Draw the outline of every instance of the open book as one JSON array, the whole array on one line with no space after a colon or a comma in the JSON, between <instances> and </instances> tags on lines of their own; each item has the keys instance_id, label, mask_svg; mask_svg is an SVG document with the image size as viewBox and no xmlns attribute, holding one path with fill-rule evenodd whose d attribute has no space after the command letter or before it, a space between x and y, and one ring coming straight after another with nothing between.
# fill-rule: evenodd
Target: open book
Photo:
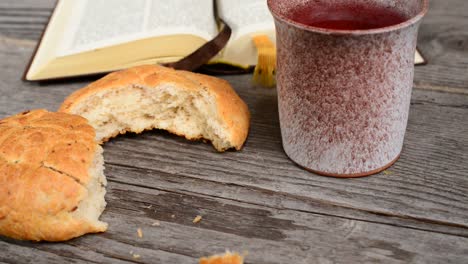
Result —
<instances>
[{"instance_id":1,"label":"open book","mask_svg":"<svg viewBox=\"0 0 468 264\"><path fill-rule=\"evenodd\" d=\"M214 0L178 0L79 0L59 0L30 66L25 75L25 80L39 80L102 73L138 65L152 63L164 63L178 61L199 48L218 34L218 16L230 25L233 33L225 48L214 58L212 62L222 62L244 67L256 64L256 50L249 34L264 33L274 37L274 23L264 0Z\"/></svg>"},{"instance_id":2,"label":"open book","mask_svg":"<svg viewBox=\"0 0 468 264\"><path fill-rule=\"evenodd\" d=\"M26 80L41 80L104 73L137 65L155 63L166 63L178 61L195 51L218 35L220 18L232 28L232 34L224 49L209 62L214 63L224 63L244 68L257 64L258 54L251 37L259 34L268 36L274 42L274 23L265 0L111 0L59 0L25 75Z\"/></svg>"}]
</instances>

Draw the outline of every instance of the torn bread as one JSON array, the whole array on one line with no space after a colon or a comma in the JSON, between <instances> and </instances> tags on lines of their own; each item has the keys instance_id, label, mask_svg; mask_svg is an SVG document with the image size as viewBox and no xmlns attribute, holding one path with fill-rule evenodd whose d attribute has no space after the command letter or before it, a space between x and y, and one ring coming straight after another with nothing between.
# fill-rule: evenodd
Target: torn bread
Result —
<instances>
[{"instance_id":1,"label":"torn bread","mask_svg":"<svg viewBox=\"0 0 468 264\"><path fill-rule=\"evenodd\" d=\"M233 253L232 253L228 251L224 254L220 255L215 255L208 257L204 257L199 260L199 264L243 264L244 262L244 257L235 252Z\"/></svg>"},{"instance_id":2,"label":"torn bread","mask_svg":"<svg viewBox=\"0 0 468 264\"><path fill-rule=\"evenodd\" d=\"M74 93L67 98L59 109L60 112L75 114L85 117L96 130L96 139L100 142L105 142L110 138L126 132L133 132L137 133L154 128L166 130L191 140L203 139L211 141L214 147L220 152L232 148L240 150L247 137L249 128L250 116L247 106L231 87L227 81L214 77L152 65L145 65L109 74L105 77Z\"/></svg>"},{"instance_id":3,"label":"torn bread","mask_svg":"<svg viewBox=\"0 0 468 264\"><path fill-rule=\"evenodd\" d=\"M103 173L104 168L103 163L102 149L95 140L95 132L85 119L79 116L62 113L52 113L45 110L33 110L0 120L0 234L17 239L26 240L64 241L87 233L102 232L107 229L107 224L98 220L106 205L104 198L105 192L106 179Z\"/></svg>"}]
</instances>

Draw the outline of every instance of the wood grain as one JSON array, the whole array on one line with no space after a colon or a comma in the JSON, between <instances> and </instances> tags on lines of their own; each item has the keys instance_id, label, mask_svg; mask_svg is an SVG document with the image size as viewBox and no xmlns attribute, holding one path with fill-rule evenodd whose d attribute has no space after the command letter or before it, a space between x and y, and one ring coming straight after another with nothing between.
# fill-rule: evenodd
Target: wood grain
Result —
<instances>
[{"instance_id":1,"label":"wood grain","mask_svg":"<svg viewBox=\"0 0 468 264\"><path fill-rule=\"evenodd\" d=\"M18 247L33 255L49 257L52 263L56 254L62 257L64 261L72 259L78 261L107 262L109 257L117 260L147 263L194 263L199 256L223 251L227 248L249 251L248 263L314 263L355 262L370 263L378 261L391 262L439 263L448 260L455 262L462 262L467 253L468 239L460 237L427 232L379 224L319 215L284 209L280 210L223 199L216 199L200 195L187 195L126 184L111 182L108 187L107 201L109 206L102 219L110 223L108 232L98 235L88 235L66 243L46 244L36 244L25 242L8 241L0 243L5 246L7 254L18 254ZM203 219L199 224L193 224L192 219L197 215L202 215ZM139 238L136 231L140 227L143 231L143 237ZM17 263L24 263L24 258L16 257ZM155 220L160 222L160 226L152 226ZM133 254L141 255L139 259L134 259ZM451 250L446 250L447 243L452 246ZM28 246L35 250L25 250ZM45 263L43 259L37 261Z\"/></svg>"},{"instance_id":2,"label":"wood grain","mask_svg":"<svg viewBox=\"0 0 468 264\"><path fill-rule=\"evenodd\" d=\"M23 0L19 1L13 0L2 0L0 3L0 35L23 39L38 40L44 27L47 23L56 0Z\"/></svg>"},{"instance_id":3,"label":"wood grain","mask_svg":"<svg viewBox=\"0 0 468 264\"><path fill-rule=\"evenodd\" d=\"M431 1L431 10L421 29L420 47L429 59L429 65L417 67L414 91L404 149L400 160L385 173L367 178L347 180L322 177L306 172L294 165L282 151L277 112L276 91L253 87L249 76L224 76L247 102L252 113L252 123L249 139L241 152L216 153L208 143L190 142L161 131L146 132L140 135L124 135L105 144L106 174L109 180L106 198L108 206L102 217L111 225L106 233L86 236L63 243L30 243L0 238L0 263L195 263L199 257L229 250L248 251L247 263L465 263L468 258L468 95L468 76L462 73L466 66L466 16L462 10L467 7L464 0ZM93 80L85 79L72 82L38 83L24 82L20 79L53 4L53 0L1 0L0 8L0 118L28 109L41 108L56 110L67 95ZM195 225L192 221L196 215L203 215L202 221ZM143 238L137 237L137 228L143 229ZM160 226L152 226L158 220Z\"/></svg>"},{"instance_id":4,"label":"wood grain","mask_svg":"<svg viewBox=\"0 0 468 264\"><path fill-rule=\"evenodd\" d=\"M426 66L416 67L415 80L415 87L423 89L446 91L452 91L467 94L468 86L468 30L468 18L465 11L468 10L468 1L462 0L431 0L429 12L424 19L420 29L418 44L421 51L429 62Z\"/></svg>"}]
</instances>

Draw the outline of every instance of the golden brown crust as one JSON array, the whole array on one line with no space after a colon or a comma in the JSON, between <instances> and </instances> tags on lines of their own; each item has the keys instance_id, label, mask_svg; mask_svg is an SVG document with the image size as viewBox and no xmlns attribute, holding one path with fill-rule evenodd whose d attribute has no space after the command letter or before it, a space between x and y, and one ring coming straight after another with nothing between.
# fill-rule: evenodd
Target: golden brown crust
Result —
<instances>
[{"instance_id":1,"label":"golden brown crust","mask_svg":"<svg viewBox=\"0 0 468 264\"><path fill-rule=\"evenodd\" d=\"M185 89L194 91L205 90L215 97L217 110L230 132L231 137L230 140L232 146L239 150L247 138L250 121L250 114L247 106L227 81L214 77L183 71L178 71L165 67L153 65L144 65L112 73L80 90L76 91L65 100L58 111L68 113L77 113L75 108L90 97L102 92L131 85L139 85L147 87L155 87L160 84L167 83L173 83ZM104 141L119 134L114 135L110 135L103 140ZM139 131L133 131L138 133Z\"/></svg>"},{"instance_id":2,"label":"golden brown crust","mask_svg":"<svg viewBox=\"0 0 468 264\"><path fill-rule=\"evenodd\" d=\"M61 113L52 113L45 110L33 110L0 120L0 234L21 240L35 240L60 241L70 239L86 233L106 231L94 226L86 221L74 219L71 214L77 207L80 201L87 197L87 190L84 186L91 180L88 169L92 164L97 147L94 130L83 117Z\"/></svg>"},{"instance_id":3,"label":"golden brown crust","mask_svg":"<svg viewBox=\"0 0 468 264\"><path fill-rule=\"evenodd\" d=\"M78 105L83 101L99 92L114 89L132 84L135 85L144 85L153 86L163 81L180 82L184 81L179 79L173 69L155 65L143 65L124 70L111 73L83 88L76 91L66 98L60 107L58 111L59 112L71 113L74 107ZM186 81L185 84L189 87L194 87L191 89L196 89L192 84Z\"/></svg>"},{"instance_id":4,"label":"golden brown crust","mask_svg":"<svg viewBox=\"0 0 468 264\"><path fill-rule=\"evenodd\" d=\"M199 264L243 264L243 260L244 260L243 256L239 255L240 254L227 252L223 255L216 255L208 257L204 257L200 259Z\"/></svg>"},{"instance_id":5,"label":"golden brown crust","mask_svg":"<svg viewBox=\"0 0 468 264\"><path fill-rule=\"evenodd\" d=\"M247 137L250 123L250 114L247 106L244 102L232 88L230 84L225 80L206 75L199 74L185 71L179 71L179 74L192 80L203 87L206 87L209 92L216 97L217 107L222 119L224 120L230 131L232 131L231 136L231 141L238 151L240 150Z\"/></svg>"}]
</instances>

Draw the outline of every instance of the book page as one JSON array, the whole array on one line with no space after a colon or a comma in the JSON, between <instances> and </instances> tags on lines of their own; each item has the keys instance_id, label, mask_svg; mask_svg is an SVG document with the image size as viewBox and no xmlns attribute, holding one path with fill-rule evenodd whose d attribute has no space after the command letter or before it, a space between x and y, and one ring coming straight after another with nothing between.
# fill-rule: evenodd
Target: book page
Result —
<instances>
[{"instance_id":1,"label":"book page","mask_svg":"<svg viewBox=\"0 0 468 264\"><path fill-rule=\"evenodd\" d=\"M67 25L67 30L59 52L61 56L69 55L150 37L185 34L196 35L208 40L217 35L217 26L215 20L212 0L126 0L80 0L75 2L74 12ZM60 0L64 1L74 1L72 0Z\"/></svg>"},{"instance_id":2,"label":"book page","mask_svg":"<svg viewBox=\"0 0 468 264\"><path fill-rule=\"evenodd\" d=\"M416 49L415 56L415 65L421 65L426 63L426 61L419 51L417 50Z\"/></svg>"},{"instance_id":3,"label":"book page","mask_svg":"<svg viewBox=\"0 0 468 264\"><path fill-rule=\"evenodd\" d=\"M225 21L232 28L233 32L232 38L236 39L246 34L261 31L274 29L274 20L267 6L267 0L217 0L217 9L219 17Z\"/></svg>"},{"instance_id":4,"label":"book page","mask_svg":"<svg viewBox=\"0 0 468 264\"><path fill-rule=\"evenodd\" d=\"M267 34L274 43L275 41L275 27L273 18L267 6L267 0L216 0L219 17L227 23L232 29L232 35L226 47L218 59L221 61L237 65L244 67L257 64L257 52L252 40L252 36L256 34Z\"/></svg>"}]
</instances>

